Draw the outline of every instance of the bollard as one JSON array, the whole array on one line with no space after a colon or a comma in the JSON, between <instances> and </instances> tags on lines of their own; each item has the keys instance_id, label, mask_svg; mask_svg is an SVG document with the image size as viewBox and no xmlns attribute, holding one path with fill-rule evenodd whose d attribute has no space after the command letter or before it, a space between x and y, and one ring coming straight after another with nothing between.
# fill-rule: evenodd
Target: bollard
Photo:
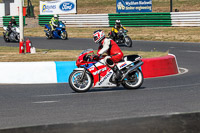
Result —
<instances>
[{"instance_id":1,"label":"bollard","mask_svg":"<svg viewBox=\"0 0 200 133\"><path fill-rule=\"evenodd\" d=\"M22 40L19 45L19 53L24 53L24 42Z\"/></svg>"},{"instance_id":2,"label":"bollard","mask_svg":"<svg viewBox=\"0 0 200 133\"><path fill-rule=\"evenodd\" d=\"M26 53L30 53L31 51L31 49L32 45L30 40L28 38L26 41Z\"/></svg>"}]
</instances>

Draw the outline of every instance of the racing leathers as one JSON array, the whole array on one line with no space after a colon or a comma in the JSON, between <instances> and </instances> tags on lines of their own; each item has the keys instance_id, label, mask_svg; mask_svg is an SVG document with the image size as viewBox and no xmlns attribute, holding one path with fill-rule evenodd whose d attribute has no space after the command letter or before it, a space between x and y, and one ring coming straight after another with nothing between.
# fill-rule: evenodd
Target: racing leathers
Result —
<instances>
[{"instance_id":1,"label":"racing leathers","mask_svg":"<svg viewBox=\"0 0 200 133\"><path fill-rule=\"evenodd\" d=\"M51 27L50 36L52 36L53 32L58 25L58 19L55 19L53 16L51 20L49 23Z\"/></svg>"},{"instance_id":2,"label":"racing leathers","mask_svg":"<svg viewBox=\"0 0 200 133\"><path fill-rule=\"evenodd\" d=\"M17 24L15 20L16 19L11 18L11 19L8 25L7 30L6 38L8 38L11 32L11 28L15 26L17 26Z\"/></svg>"},{"instance_id":3,"label":"racing leathers","mask_svg":"<svg viewBox=\"0 0 200 133\"><path fill-rule=\"evenodd\" d=\"M101 55L105 53L107 53L108 56L105 57L104 60L107 65L115 72L116 76L113 76L113 81L115 81L119 80L121 75L121 70L120 72L115 64L116 63L123 59L123 54L121 50L117 44L112 39L106 38L105 39L101 41L101 45L99 46L97 54L100 55Z\"/></svg>"},{"instance_id":4,"label":"racing leathers","mask_svg":"<svg viewBox=\"0 0 200 133\"><path fill-rule=\"evenodd\" d=\"M126 27L124 27L121 23L120 26L115 25L112 29L111 32L112 36L111 34L113 40L116 40L119 30L124 29L126 29Z\"/></svg>"},{"instance_id":5,"label":"racing leathers","mask_svg":"<svg viewBox=\"0 0 200 133\"><path fill-rule=\"evenodd\" d=\"M120 62L118 61L122 60L123 56L123 54L121 50L117 44L111 39L107 38L105 38L105 39L101 41L101 45L99 46L97 54L99 55L103 55L102 54L107 52L107 55L111 57L109 58L115 63Z\"/></svg>"},{"instance_id":6,"label":"racing leathers","mask_svg":"<svg viewBox=\"0 0 200 133\"><path fill-rule=\"evenodd\" d=\"M53 30L58 26L58 20L53 17L52 17L51 21L49 23L51 27L52 31Z\"/></svg>"}]
</instances>

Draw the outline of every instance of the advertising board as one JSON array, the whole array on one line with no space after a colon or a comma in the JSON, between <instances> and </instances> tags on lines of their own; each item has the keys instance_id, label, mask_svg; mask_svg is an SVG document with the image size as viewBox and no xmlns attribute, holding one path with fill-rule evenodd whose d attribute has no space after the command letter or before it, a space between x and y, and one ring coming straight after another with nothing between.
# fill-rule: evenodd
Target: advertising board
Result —
<instances>
[{"instance_id":1,"label":"advertising board","mask_svg":"<svg viewBox=\"0 0 200 133\"><path fill-rule=\"evenodd\" d=\"M56 14L60 14L75 13L77 12L76 8L77 4L76 6L76 0L58 0L56 1L40 1L40 15Z\"/></svg>"},{"instance_id":2,"label":"advertising board","mask_svg":"<svg viewBox=\"0 0 200 133\"><path fill-rule=\"evenodd\" d=\"M152 0L116 0L116 12L119 13L124 13L139 12L152 12Z\"/></svg>"}]
</instances>

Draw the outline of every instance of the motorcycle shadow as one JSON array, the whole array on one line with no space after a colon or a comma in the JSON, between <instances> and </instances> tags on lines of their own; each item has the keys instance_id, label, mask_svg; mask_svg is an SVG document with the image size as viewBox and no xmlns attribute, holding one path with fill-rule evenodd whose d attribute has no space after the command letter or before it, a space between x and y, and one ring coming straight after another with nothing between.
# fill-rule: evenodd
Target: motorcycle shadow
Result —
<instances>
[{"instance_id":1,"label":"motorcycle shadow","mask_svg":"<svg viewBox=\"0 0 200 133\"><path fill-rule=\"evenodd\" d=\"M113 91L117 91L130 90L131 92L131 89L126 89L127 88L121 87L115 87L113 88L93 88L89 91L87 92L106 92ZM147 88L145 87L141 87L137 89L132 89L133 90L141 90Z\"/></svg>"},{"instance_id":2,"label":"motorcycle shadow","mask_svg":"<svg viewBox=\"0 0 200 133\"><path fill-rule=\"evenodd\" d=\"M15 43L15 44L20 42L18 41L3 41L6 43Z\"/></svg>"},{"instance_id":3,"label":"motorcycle shadow","mask_svg":"<svg viewBox=\"0 0 200 133\"><path fill-rule=\"evenodd\" d=\"M122 43L123 44L118 44L119 47L128 47L126 45Z\"/></svg>"}]
</instances>

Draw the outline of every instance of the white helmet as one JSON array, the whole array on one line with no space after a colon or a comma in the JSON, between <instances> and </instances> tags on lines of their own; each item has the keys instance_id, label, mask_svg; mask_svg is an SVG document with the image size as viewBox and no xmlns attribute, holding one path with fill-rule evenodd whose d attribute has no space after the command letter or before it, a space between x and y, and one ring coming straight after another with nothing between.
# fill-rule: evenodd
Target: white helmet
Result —
<instances>
[{"instance_id":1,"label":"white helmet","mask_svg":"<svg viewBox=\"0 0 200 133\"><path fill-rule=\"evenodd\" d=\"M58 18L58 15L56 14L54 14L54 18Z\"/></svg>"},{"instance_id":2,"label":"white helmet","mask_svg":"<svg viewBox=\"0 0 200 133\"><path fill-rule=\"evenodd\" d=\"M120 23L120 20L116 20L116 23Z\"/></svg>"},{"instance_id":3,"label":"white helmet","mask_svg":"<svg viewBox=\"0 0 200 133\"><path fill-rule=\"evenodd\" d=\"M94 42L98 44L100 42L105 38L105 34L102 30L98 30L93 33L93 38Z\"/></svg>"},{"instance_id":4,"label":"white helmet","mask_svg":"<svg viewBox=\"0 0 200 133\"><path fill-rule=\"evenodd\" d=\"M120 25L120 20L116 20L115 23L117 27L120 27L121 23Z\"/></svg>"}]
</instances>

